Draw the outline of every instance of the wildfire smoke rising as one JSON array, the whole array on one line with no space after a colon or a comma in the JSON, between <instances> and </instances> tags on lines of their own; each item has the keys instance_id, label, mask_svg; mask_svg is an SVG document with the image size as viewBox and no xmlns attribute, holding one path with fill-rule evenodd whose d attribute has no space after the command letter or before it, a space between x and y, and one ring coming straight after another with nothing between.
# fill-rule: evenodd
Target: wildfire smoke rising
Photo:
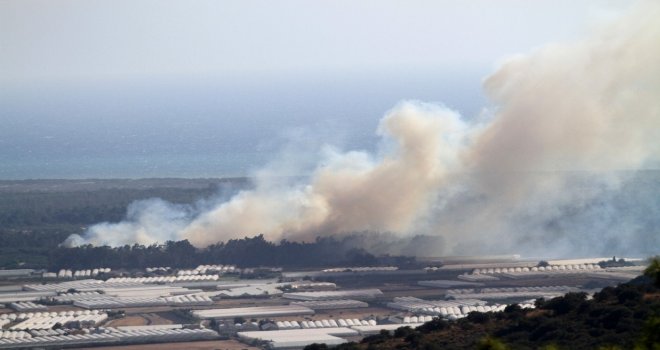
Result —
<instances>
[{"instance_id":1,"label":"wildfire smoke rising","mask_svg":"<svg viewBox=\"0 0 660 350\"><path fill-rule=\"evenodd\" d=\"M493 104L478 121L469 121L443 106L411 101L400 103L382 118L378 132L387 146L376 156L362 151L342 152L326 146L312 175L305 181L284 185L272 183L267 176L256 177L254 189L242 191L230 199L205 208L175 206L160 200L140 201L130 205L126 221L92 226L83 237L71 236L66 244L106 244L149 243L183 239L202 247L219 241L262 233L274 241L282 238L306 240L319 236L361 231L392 232L401 235L422 233L443 236L445 243L437 253L456 252L509 251L523 248L538 252L550 246L563 251L602 252L617 244L632 251L660 245L658 232L645 232L649 227L636 222L634 216L619 217L621 192L630 178L631 171L657 165L660 148L660 27L660 4L645 1L634 8L627 16L583 40L567 44L546 46L532 53L509 60L484 82ZM658 202L630 201L657 214ZM588 176L576 176L575 170L588 172Z\"/></svg>"}]
</instances>

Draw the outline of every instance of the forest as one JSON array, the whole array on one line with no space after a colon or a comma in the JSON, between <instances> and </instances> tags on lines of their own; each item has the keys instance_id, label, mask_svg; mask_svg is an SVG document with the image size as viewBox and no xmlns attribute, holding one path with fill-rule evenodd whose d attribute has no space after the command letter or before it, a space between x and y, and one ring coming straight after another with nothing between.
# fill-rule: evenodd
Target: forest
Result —
<instances>
[{"instance_id":1,"label":"forest","mask_svg":"<svg viewBox=\"0 0 660 350\"><path fill-rule=\"evenodd\" d=\"M0 268L48 268L51 254L63 240L73 233L80 234L89 226L101 222L120 221L125 215L127 206L134 201L159 197L174 203L189 204L194 203L201 198L235 192L249 185L245 178L234 179L154 179L128 180L40 180L0 181Z\"/></svg>"},{"instance_id":2,"label":"forest","mask_svg":"<svg viewBox=\"0 0 660 350\"><path fill-rule=\"evenodd\" d=\"M203 249L194 248L188 241L166 242L150 245L134 245L118 247L103 247L84 246L73 248L66 248L58 246L72 233L81 234L91 225L101 222L117 222L124 217L127 206L134 201L153 198L161 198L173 203L191 205L204 198L230 195L251 185L245 178L231 179L209 179L97 180L93 181L55 180L37 180L0 182L0 268L35 268L56 271L62 268L77 269L95 267L126 268L142 268L152 266L194 267L200 264L232 264L244 267L271 266L304 266L308 267L329 266L369 265L379 262L403 264L415 263L413 258L397 257L376 257L363 249L354 247L360 244L358 235L348 235L341 238L323 238L307 243L286 241L270 242L260 235L220 242Z\"/></svg>"},{"instance_id":3,"label":"forest","mask_svg":"<svg viewBox=\"0 0 660 350\"><path fill-rule=\"evenodd\" d=\"M414 263L414 258L398 257L377 257L361 249L351 247L347 240L330 238L320 238L313 242L305 243L286 241L275 243L267 241L262 234L257 236L220 242L205 248L200 249L193 246L186 240L180 241L169 241L164 244L156 244L148 246L138 245L111 248L107 246L96 247L89 245L72 248L57 247L48 253L48 270L55 271L62 268L80 269L94 267L129 268L142 268L156 266L169 266L181 268L189 268L204 264L231 264L243 267L258 267L262 266L279 267L365 266L384 263L401 265Z\"/></svg>"}]
</instances>

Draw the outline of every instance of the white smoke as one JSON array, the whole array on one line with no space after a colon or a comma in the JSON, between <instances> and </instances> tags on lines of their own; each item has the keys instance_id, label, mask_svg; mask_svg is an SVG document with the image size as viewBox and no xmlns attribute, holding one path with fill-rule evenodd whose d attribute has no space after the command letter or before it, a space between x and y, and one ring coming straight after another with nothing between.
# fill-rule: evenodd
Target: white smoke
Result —
<instances>
[{"instance_id":1,"label":"white smoke","mask_svg":"<svg viewBox=\"0 0 660 350\"><path fill-rule=\"evenodd\" d=\"M467 182L472 193L481 197L482 201L454 203L454 214L464 221L451 220L438 223L437 230L444 232L455 232L460 235L460 244L491 249L510 247L571 251L578 249L607 250L608 246L630 244L632 228L613 208L616 204L610 193L618 190L631 174L620 171L642 169L649 164L657 165L660 143L660 47L659 2L645 2L634 8L626 17L586 39L565 45L550 45L528 55L512 59L486 80L485 87L497 109L465 156L465 162L472 175ZM577 221L571 217L581 213L581 220ZM615 225L617 231L610 229L606 225ZM632 202L641 207L647 204Z\"/></svg>"},{"instance_id":2,"label":"white smoke","mask_svg":"<svg viewBox=\"0 0 660 350\"><path fill-rule=\"evenodd\" d=\"M135 202L128 206L126 219L122 222L113 224L107 223L98 224L89 228L84 237L73 234L64 242L64 246L76 246L84 244L118 246L127 244L131 245L135 243L142 244L149 244L177 239L180 233L190 222L193 209L187 206L171 204L160 199L150 199Z\"/></svg>"},{"instance_id":3,"label":"white smoke","mask_svg":"<svg viewBox=\"0 0 660 350\"><path fill-rule=\"evenodd\" d=\"M445 108L421 103L405 102L393 109L382 119L378 134L394 143L389 152L376 159L368 153L355 151L342 153L330 147L324 149L321 162L307 183L283 186L271 183L268 177L257 178L257 188L240 192L231 199L212 208L191 214L189 208L169 206L161 200L138 202L131 206L127 220L118 224L104 223L90 227L83 240L77 236L69 237L68 244L86 243L117 245L139 242L145 244L170 240L187 239L197 246L204 246L224 240L262 233L268 238L275 240L284 237L296 239L312 238L321 235L362 230L404 232L414 227L418 219L423 216L434 198L434 191L442 186L447 174L458 167L458 155L465 142L465 137L469 130L456 113Z\"/></svg>"},{"instance_id":4,"label":"white smoke","mask_svg":"<svg viewBox=\"0 0 660 350\"><path fill-rule=\"evenodd\" d=\"M403 102L386 114L377 131L387 146L377 155L357 151L341 152L329 146L325 147L317 167L306 181L284 186L271 183L267 177L256 178L256 186L210 208L177 207L160 201L139 202L132 205L125 222L94 225L82 237L73 235L67 244L93 243L115 245L185 239L200 247L233 238L262 234L273 240L284 238L307 240L317 236L360 231L387 231L403 235L419 233L444 236L446 245L438 248L438 253L527 250L605 251L612 245L622 244L640 231L633 220L616 220L618 192L629 179L619 171L644 169L648 164L657 164L660 147L660 34L660 3L645 2L633 8L628 15L584 40L568 44L547 46L529 54L511 59L485 81L485 88L493 103L487 118L478 122L468 122L457 113L441 106L415 102Z\"/></svg>"}]
</instances>

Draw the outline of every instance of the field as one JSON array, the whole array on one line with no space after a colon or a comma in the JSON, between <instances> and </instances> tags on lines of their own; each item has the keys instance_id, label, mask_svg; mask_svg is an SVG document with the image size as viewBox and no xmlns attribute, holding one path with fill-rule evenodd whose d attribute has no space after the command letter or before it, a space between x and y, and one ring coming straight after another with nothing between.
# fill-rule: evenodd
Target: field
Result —
<instances>
[{"instance_id":1,"label":"field","mask_svg":"<svg viewBox=\"0 0 660 350\"><path fill-rule=\"evenodd\" d=\"M107 327L132 326L137 326L148 325L149 323L147 319L143 316L126 316L126 317L118 319L113 320L107 323Z\"/></svg>"}]
</instances>

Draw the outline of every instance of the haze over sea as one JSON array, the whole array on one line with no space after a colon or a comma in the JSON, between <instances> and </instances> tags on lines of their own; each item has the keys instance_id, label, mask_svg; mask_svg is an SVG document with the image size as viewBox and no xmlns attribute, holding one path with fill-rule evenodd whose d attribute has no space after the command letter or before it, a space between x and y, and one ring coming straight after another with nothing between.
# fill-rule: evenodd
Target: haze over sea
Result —
<instances>
[{"instance_id":1,"label":"haze over sea","mask_svg":"<svg viewBox=\"0 0 660 350\"><path fill-rule=\"evenodd\" d=\"M485 70L459 73L441 72L432 75L411 73L404 76L373 76L313 79L293 82L274 79L236 84L190 82L184 85L163 81L126 88L126 84L83 88L69 87L65 92L55 87L26 88L7 92L2 100L5 119L0 134L0 179L77 178L212 177L248 176L282 153L283 148L292 147L298 152L316 150L326 143L344 149L375 150L378 140L376 133L379 118L404 97L433 101L443 96L443 103L474 116L484 103L480 83Z\"/></svg>"}]
</instances>

